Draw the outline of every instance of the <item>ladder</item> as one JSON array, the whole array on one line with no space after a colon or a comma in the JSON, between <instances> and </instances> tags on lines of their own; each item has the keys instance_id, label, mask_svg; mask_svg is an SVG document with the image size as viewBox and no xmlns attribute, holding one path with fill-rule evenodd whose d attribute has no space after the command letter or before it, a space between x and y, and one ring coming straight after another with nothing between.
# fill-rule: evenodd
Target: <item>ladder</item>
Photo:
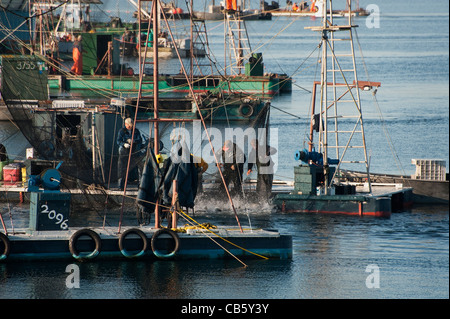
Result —
<instances>
[{"instance_id":1,"label":"ladder","mask_svg":"<svg viewBox=\"0 0 450 319\"><path fill-rule=\"evenodd\" d=\"M213 65L210 59L210 55L208 39L206 27L205 20L191 17L191 51L190 49L191 57L191 64L190 66L191 70L190 74L195 75L199 75L203 76L206 74L213 74ZM197 56L197 51L199 53ZM203 57L199 57L199 55Z\"/></svg>"},{"instance_id":2,"label":"ladder","mask_svg":"<svg viewBox=\"0 0 450 319\"><path fill-rule=\"evenodd\" d=\"M308 28L322 33L322 58L320 102L320 117L319 148L318 152L323 153L324 165L326 165L329 158L334 158L339 160L335 175L339 178L339 169L342 164L351 164L355 166L363 166L367 174L367 180L371 191L369 168L360 98L360 86L358 80L352 31L357 25L352 25L351 10L351 0L346 0L349 12L347 24L337 25L333 18L333 14L324 15L322 26ZM332 12L332 0L323 1L323 12ZM326 7L329 2L329 8Z\"/></svg>"},{"instance_id":3,"label":"ladder","mask_svg":"<svg viewBox=\"0 0 450 319\"><path fill-rule=\"evenodd\" d=\"M228 46L227 46L230 50L230 69L233 74L238 75L244 73L241 71L245 69L244 61L249 59L252 52L248 35L245 23L245 21L241 19L239 15L239 11L235 12L231 12L225 13L226 27L226 41L228 38ZM234 58L234 61L231 59Z\"/></svg>"},{"instance_id":4,"label":"ladder","mask_svg":"<svg viewBox=\"0 0 450 319\"><path fill-rule=\"evenodd\" d=\"M158 1L153 2L152 0L139 0L137 8L138 8L138 42L139 74L142 79L140 82L140 87L138 93L138 99L142 99L142 86L147 84L154 85L155 81L155 77L146 77L145 74L148 73L149 67L154 68L154 62L155 56L149 54L153 49L156 44L157 48L157 42L158 36L154 34L154 28L152 28L153 20L153 10L150 10L150 14L143 8L143 4L150 2L152 6L158 3ZM147 28L142 28L142 21L147 17ZM145 38L140 37L142 34L146 34ZM155 70L152 70L151 74L155 74Z\"/></svg>"}]
</instances>

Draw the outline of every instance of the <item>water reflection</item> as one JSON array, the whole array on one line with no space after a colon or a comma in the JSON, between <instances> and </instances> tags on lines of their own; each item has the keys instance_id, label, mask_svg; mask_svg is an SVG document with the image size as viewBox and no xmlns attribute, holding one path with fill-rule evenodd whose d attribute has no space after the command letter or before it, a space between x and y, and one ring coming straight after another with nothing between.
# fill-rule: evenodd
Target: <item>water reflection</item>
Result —
<instances>
[{"instance_id":1,"label":"water reflection","mask_svg":"<svg viewBox=\"0 0 450 319\"><path fill-rule=\"evenodd\" d=\"M255 295L255 290L264 291L261 298L272 298L274 291L278 293L284 284L278 281L279 276L290 272L291 261L251 261L248 268L244 268L235 261L226 261L206 260L202 261L156 261L152 262L134 261L103 261L84 263L77 263L80 270L80 289L74 288L70 289L66 287L66 279L68 275L65 270L68 263L56 262L48 263L0 264L0 298L103 298L107 299L120 298L214 298L250 298Z\"/></svg>"}]
</instances>

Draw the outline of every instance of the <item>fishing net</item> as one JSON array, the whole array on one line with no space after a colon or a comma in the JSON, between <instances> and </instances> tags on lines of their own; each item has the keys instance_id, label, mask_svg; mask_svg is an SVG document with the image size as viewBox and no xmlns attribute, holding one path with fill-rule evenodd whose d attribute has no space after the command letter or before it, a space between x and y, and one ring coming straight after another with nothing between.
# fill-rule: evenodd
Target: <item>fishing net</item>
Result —
<instances>
[{"instance_id":1,"label":"fishing net","mask_svg":"<svg viewBox=\"0 0 450 319\"><path fill-rule=\"evenodd\" d=\"M66 178L64 182L70 187L74 183L79 187L86 185L97 184L106 186L117 181L119 177L117 165L118 161L118 147L116 141L118 133L124 124L120 114L107 106L102 109L89 107L84 100L65 99L50 101L48 94L48 88L47 68L45 63L35 56L1 56L1 95L14 121L22 133L37 152L37 159L47 161L47 165L55 165L61 161L60 171ZM145 144L133 148L129 170L129 182L137 178L136 168L145 156Z\"/></svg>"}]
</instances>

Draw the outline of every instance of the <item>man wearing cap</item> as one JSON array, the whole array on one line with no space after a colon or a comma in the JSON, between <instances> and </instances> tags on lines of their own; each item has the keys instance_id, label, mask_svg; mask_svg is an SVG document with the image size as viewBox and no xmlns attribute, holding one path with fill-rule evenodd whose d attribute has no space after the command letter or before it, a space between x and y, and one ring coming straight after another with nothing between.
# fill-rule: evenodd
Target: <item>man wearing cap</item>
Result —
<instances>
[{"instance_id":1,"label":"man wearing cap","mask_svg":"<svg viewBox=\"0 0 450 319\"><path fill-rule=\"evenodd\" d=\"M140 132L136 127L134 131L134 137L132 141L133 128L133 124L131 118L127 118L125 121L125 127L119 130L117 141L119 148L118 170L119 186L118 184L119 189L123 189L126 174L129 152L131 151L130 169L134 168L137 164L136 164L138 152L141 149L142 139Z\"/></svg>"}]
</instances>

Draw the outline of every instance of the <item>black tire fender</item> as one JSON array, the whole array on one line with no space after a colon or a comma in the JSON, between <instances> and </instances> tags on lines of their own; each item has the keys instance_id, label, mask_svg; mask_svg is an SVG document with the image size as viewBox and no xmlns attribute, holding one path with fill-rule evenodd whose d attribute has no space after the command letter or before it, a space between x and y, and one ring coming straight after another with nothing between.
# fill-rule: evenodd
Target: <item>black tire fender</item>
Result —
<instances>
[{"instance_id":1,"label":"black tire fender","mask_svg":"<svg viewBox=\"0 0 450 319\"><path fill-rule=\"evenodd\" d=\"M75 232L71 237L69 241L69 249L73 257L78 260L86 260L95 258L100 253L101 249L101 239L99 235L94 231L86 228L87 229L81 229ZM78 241L81 236L88 236L94 241L95 245L95 249L91 252L87 254L81 254L78 250L76 246Z\"/></svg>"},{"instance_id":2,"label":"black tire fender","mask_svg":"<svg viewBox=\"0 0 450 319\"><path fill-rule=\"evenodd\" d=\"M239 116L243 117L248 118L252 116L254 112L254 110L253 106L249 103L245 103L241 104L238 110L238 112Z\"/></svg>"},{"instance_id":3,"label":"black tire fender","mask_svg":"<svg viewBox=\"0 0 450 319\"><path fill-rule=\"evenodd\" d=\"M0 241L3 242L4 246L3 252L0 252L0 261L7 259L9 255L10 251L10 241L6 234L0 233Z\"/></svg>"},{"instance_id":4,"label":"black tire fender","mask_svg":"<svg viewBox=\"0 0 450 319\"><path fill-rule=\"evenodd\" d=\"M169 259L175 256L180 246L180 241L179 237L176 232L173 231L168 229L160 229L154 233L151 239L151 247L153 252L156 257L163 259ZM172 238L174 241L175 246L171 253L167 253L169 254L164 254L160 252L156 249L156 243L160 235L162 235L163 234L169 234Z\"/></svg>"},{"instance_id":5,"label":"black tire fender","mask_svg":"<svg viewBox=\"0 0 450 319\"><path fill-rule=\"evenodd\" d=\"M122 255L128 258L136 258L140 257L144 254L147 249L148 244L148 240L147 237L144 232L139 229L135 228L132 228L127 230L120 235L118 245ZM133 234L137 235L142 239L143 245L142 250L135 254L130 254L126 249L124 245L124 242L126 238L129 234Z\"/></svg>"}]
</instances>

